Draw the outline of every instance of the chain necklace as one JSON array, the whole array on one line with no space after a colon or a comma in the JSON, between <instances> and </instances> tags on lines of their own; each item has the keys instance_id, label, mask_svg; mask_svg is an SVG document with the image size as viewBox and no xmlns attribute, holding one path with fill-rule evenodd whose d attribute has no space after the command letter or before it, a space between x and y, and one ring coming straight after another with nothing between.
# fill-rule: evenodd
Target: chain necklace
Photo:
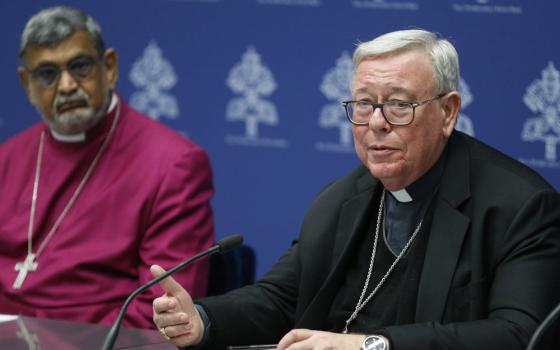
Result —
<instances>
[{"instance_id":1,"label":"chain necklace","mask_svg":"<svg viewBox=\"0 0 560 350\"><path fill-rule=\"evenodd\" d=\"M420 221L410 238L404 247L388 269L377 285L364 301L364 297L372 275L372 274L380 228L382 215L383 215L384 201L386 191L384 189L382 193L381 199L378 212L374 242L368 271L365 283L364 284L362 292L353 312L346 321L345 326L342 333L348 333L348 328L351 322L355 320L358 314L377 292L387 279L396 265L404 255L420 230L423 220Z\"/></svg>"},{"instance_id":2,"label":"chain necklace","mask_svg":"<svg viewBox=\"0 0 560 350\"><path fill-rule=\"evenodd\" d=\"M40 138L33 189L29 222L28 227L28 241L27 254L24 261L16 263L14 269L19 272L12 286L15 289L20 289L29 272L36 271L38 264L36 260L43 251L47 244L55 233L68 212L74 204L79 195L90 177L95 167L108 145L114 133L120 114L120 104L118 104L116 113L109 132L88 168L84 176L61 213L58 217L46 236L35 253L32 252L34 223L38 194L41 165L42 161L45 131L42 131Z\"/></svg>"}]
</instances>

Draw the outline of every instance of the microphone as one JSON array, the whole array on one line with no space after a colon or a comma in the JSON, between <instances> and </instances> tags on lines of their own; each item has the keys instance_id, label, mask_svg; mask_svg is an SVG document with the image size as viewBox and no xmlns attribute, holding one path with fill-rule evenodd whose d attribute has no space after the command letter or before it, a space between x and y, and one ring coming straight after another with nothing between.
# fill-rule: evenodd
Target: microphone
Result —
<instances>
[{"instance_id":1,"label":"microphone","mask_svg":"<svg viewBox=\"0 0 560 350\"><path fill-rule=\"evenodd\" d=\"M547 332L549 328L553 326L555 321L560 317L560 304L558 304L550 313L545 319L537 328L533 334L527 347L527 350L534 350L538 348L544 349L543 347L539 347L539 345L543 339L548 339L547 336L548 336ZM552 344L547 344L544 346L548 346ZM556 326L558 328L560 324ZM546 348L551 348L550 346Z\"/></svg>"},{"instance_id":2,"label":"microphone","mask_svg":"<svg viewBox=\"0 0 560 350\"><path fill-rule=\"evenodd\" d=\"M130 303L137 295L171 275L203 257L211 255L218 252L224 253L234 248L243 242L243 236L239 234L234 234L218 240L215 245L211 247L207 250L196 255L167 271L162 275L149 281L129 295L122 307L112 327L106 337L102 349L105 350L112 350L118 335L123 318Z\"/></svg>"}]
</instances>

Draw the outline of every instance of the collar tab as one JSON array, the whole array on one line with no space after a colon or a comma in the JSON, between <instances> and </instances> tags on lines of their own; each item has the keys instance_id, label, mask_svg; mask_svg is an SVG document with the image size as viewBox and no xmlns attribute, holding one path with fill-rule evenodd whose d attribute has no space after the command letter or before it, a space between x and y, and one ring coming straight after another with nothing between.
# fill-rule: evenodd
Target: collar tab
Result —
<instances>
[{"instance_id":1,"label":"collar tab","mask_svg":"<svg viewBox=\"0 0 560 350\"><path fill-rule=\"evenodd\" d=\"M411 202L413 199L405 188L395 191L391 191L392 196L399 202L406 203Z\"/></svg>"}]
</instances>

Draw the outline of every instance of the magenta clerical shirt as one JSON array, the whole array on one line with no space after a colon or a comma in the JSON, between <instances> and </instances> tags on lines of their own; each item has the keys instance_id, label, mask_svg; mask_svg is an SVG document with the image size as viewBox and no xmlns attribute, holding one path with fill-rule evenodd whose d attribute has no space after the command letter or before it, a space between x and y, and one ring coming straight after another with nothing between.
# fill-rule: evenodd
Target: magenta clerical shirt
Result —
<instances>
[{"instance_id":1,"label":"magenta clerical shirt","mask_svg":"<svg viewBox=\"0 0 560 350\"><path fill-rule=\"evenodd\" d=\"M212 174L206 153L181 135L135 111L120 98L118 105L94 127L88 131L84 142L71 143L54 140L44 123L38 123L0 145L0 313L16 314L109 324L113 322L127 296L138 287L151 279L149 266L156 263L168 268L211 246L215 237L210 202L213 193ZM45 132L45 138L33 235L33 253L38 248L81 180L107 134L118 110L120 115L114 136L80 195L39 257L37 270L29 273L20 290L12 287L17 274L14 267L17 262L23 261L27 253L27 234L40 133ZM152 328L152 300L163 292L156 285L130 304L124 326ZM176 279L196 297L204 296L207 287L208 261L202 261L175 275Z\"/></svg>"}]
</instances>

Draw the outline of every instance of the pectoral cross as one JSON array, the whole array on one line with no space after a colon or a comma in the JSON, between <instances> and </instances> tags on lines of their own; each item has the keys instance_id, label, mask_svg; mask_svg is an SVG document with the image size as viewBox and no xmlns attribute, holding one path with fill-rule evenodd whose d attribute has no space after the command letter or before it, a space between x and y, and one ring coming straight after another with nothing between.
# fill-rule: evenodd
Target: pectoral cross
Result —
<instances>
[{"instance_id":1,"label":"pectoral cross","mask_svg":"<svg viewBox=\"0 0 560 350\"><path fill-rule=\"evenodd\" d=\"M28 272L36 271L38 265L35 259L35 254L29 252L28 254L23 262L19 262L15 264L15 270L19 272L17 277L14 282L13 287L15 289L20 289L24 281L27 276Z\"/></svg>"}]
</instances>

